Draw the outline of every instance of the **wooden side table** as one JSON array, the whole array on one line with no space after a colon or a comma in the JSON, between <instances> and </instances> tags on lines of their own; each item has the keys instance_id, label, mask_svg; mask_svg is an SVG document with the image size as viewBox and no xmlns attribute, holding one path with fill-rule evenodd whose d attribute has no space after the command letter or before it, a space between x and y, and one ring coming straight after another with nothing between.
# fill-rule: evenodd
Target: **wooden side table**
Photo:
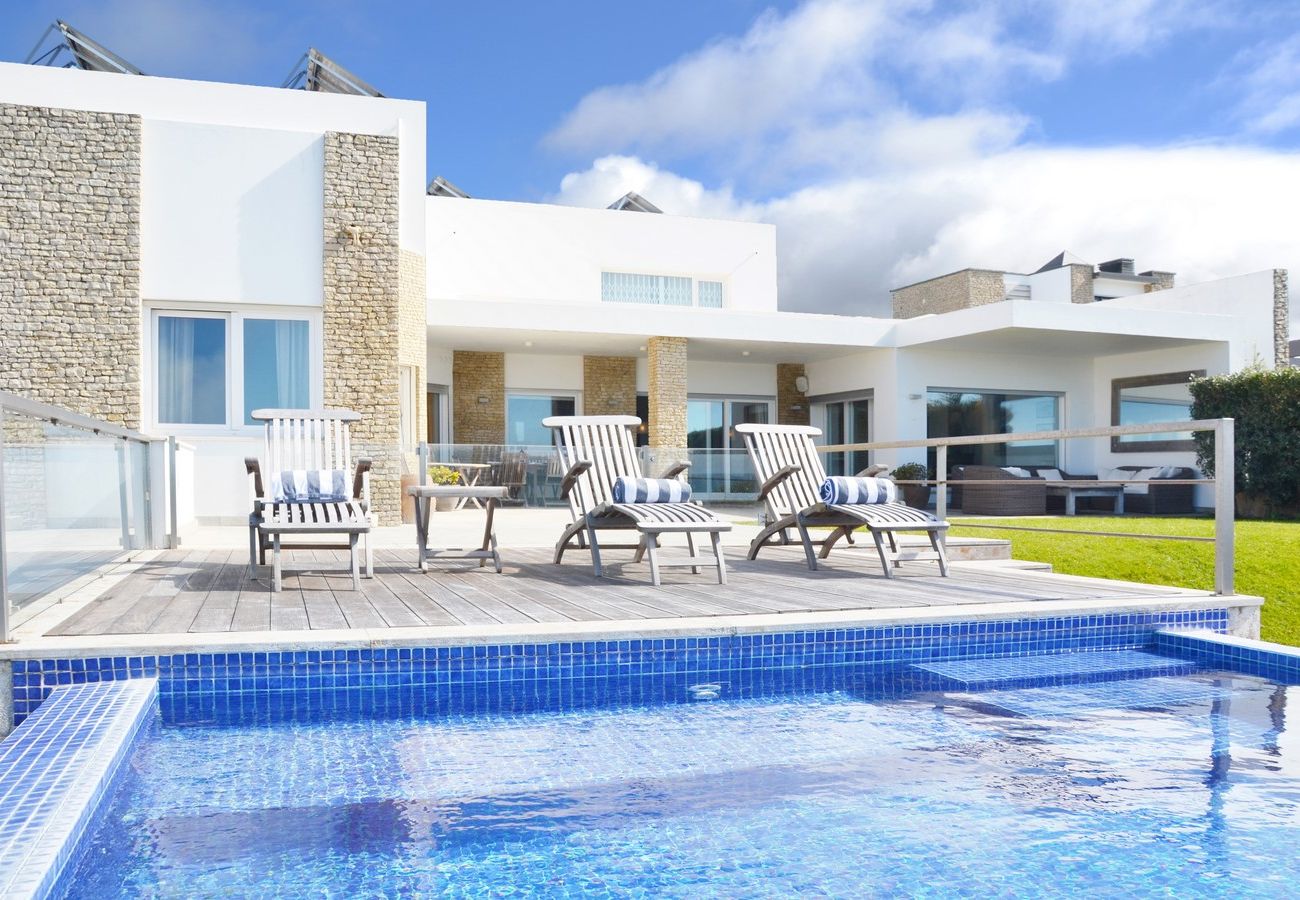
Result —
<instances>
[{"instance_id":1,"label":"wooden side table","mask_svg":"<svg viewBox=\"0 0 1300 900\"><path fill-rule=\"evenodd\" d=\"M427 559L455 559L478 560L481 567L491 560L497 573L503 572L493 522L497 502L507 496L507 488L499 486L455 485L418 485L407 488L407 492L414 500L417 535L417 547L418 567L421 572L427 572ZM454 548L427 548L432 503L438 497L448 497L479 502L485 509L486 521L481 545L476 549Z\"/></svg>"}]
</instances>

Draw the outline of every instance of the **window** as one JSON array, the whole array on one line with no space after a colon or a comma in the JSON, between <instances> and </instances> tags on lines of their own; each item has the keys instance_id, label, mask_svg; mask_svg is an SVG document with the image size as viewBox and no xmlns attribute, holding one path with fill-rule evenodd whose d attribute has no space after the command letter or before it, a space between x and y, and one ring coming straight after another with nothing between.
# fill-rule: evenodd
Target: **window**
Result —
<instances>
[{"instance_id":1,"label":"window","mask_svg":"<svg viewBox=\"0 0 1300 900\"><path fill-rule=\"evenodd\" d=\"M1204 370L1195 370L1112 380L1111 425L1125 425L1191 421L1192 396L1190 390L1190 380L1206 375ZM1192 434L1188 432L1166 432L1160 433L1112 436L1111 447L1113 452L1173 451L1195 449Z\"/></svg>"},{"instance_id":2,"label":"window","mask_svg":"<svg viewBox=\"0 0 1300 900\"><path fill-rule=\"evenodd\" d=\"M153 312L152 364L153 416L155 424L196 431L257 425L250 413L259 408L309 408L318 390L314 386L319 382L318 325L311 317L254 315L237 312L211 312L160 310Z\"/></svg>"},{"instance_id":3,"label":"window","mask_svg":"<svg viewBox=\"0 0 1300 900\"><path fill-rule=\"evenodd\" d=\"M446 432L446 420L447 400L449 389L444 385L428 384L426 393L427 431L426 440L431 444L441 443Z\"/></svg>"},{"instance_id":4,"label":"window","mask_svg":"<svg viewBox=\"0 0 1300 900\"><path fill-rule=\"evenodd\" d=\"M697 283L698 299L698 306L706 308L721 308L723 304L723 286L722 282L700 281Z\"/></svg>"},{"instance_id":5,"label":"window","mask_svg":"<svg viewBox=\"0 0 1300 900\"><path fill-rule=\"evenodd\" d=\"M927 400L928 438L1058 430L1060 426L1060 395L1044 393L979 392L963 390L930 389ZM948 468L959 465L1026 466L1060 467L1059 441L1049 440L997 444L953 446L948 451ZM929 448L928 463L933 471L935 464L935 449Z\"/></svg>"},{"instance_id":6,"label":"window","mask_svg":"<svg viewBox=\"0 0 1300 900\"><path fill-rule=\"evenodd\" d=\"M767 399L693 398L688 398L687 417L687 448L691 463L690 480L694 489L701 495L718 498L739 495L751 496L758 491L758 482L741 436L735 432L734 426L743 423L766 423L771 421L772 401Z\"/></svg>"},{"instance_id":7,"label":"window","mask_svg":"<svg viewBox=\"0 0 1300 900\"><path fill-rule=\"evenodd\" d=\"M542 420L548 416L576 415L577 404L575 395L562 395L511 393L506 397L506 443L512 446L528 446L547 447L552 444L552 436L549 429L542 425Z\"/></svg>"},{"instance_id":8,"label":"window","mask_svg":"<svg viewBox=\"0 0 1300 900\"><path fill-rule=\"evenodd\" d=\"M157 384L158 422L169 424L225 424L227 412L227 320L223 317L206 317L182 315L159 315L157 331Z\"/></svg>"},{"instance_id":9,"label":"window","mask_svg":"<svg viewBox=\"0 0 1300 900\"><path fill-rule=\"evenodd\" d=\"M310 375L309 324L306 320L288 320L244 318L243 323L243 374L245 425L257 425L251 416L253 410L261 408L297 409L310 407Z\"/></svg>"},{"instance_id":10,"label":"window","mask_svg":"<svg viewBox=\"0 0 1300 900\"><path fill-rule=\"evenodd\" d=\"M629 273L601 272L601 297L603 302L626 303L649 305L688 306L697 305L701 307L720 308L723 304L723 283L714 281L694 281L691 277Z\"/></svg>"}]
</instances>

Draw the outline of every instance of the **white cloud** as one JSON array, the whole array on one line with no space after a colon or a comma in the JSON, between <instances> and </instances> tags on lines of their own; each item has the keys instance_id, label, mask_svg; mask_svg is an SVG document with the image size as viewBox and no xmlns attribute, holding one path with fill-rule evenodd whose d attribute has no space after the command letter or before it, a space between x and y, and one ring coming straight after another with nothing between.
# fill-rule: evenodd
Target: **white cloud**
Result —
<instances>
[{"instance_id":1,"label":"white cloud","mask_svg":"<svg viewBox=\"0 0 1300 900\"><path fill-rule=\"evenodd\" d=\"M1220 82L1241 92L1239 112L1247 127L1257 134L1275 134L1300 127L1300 32L1285 38L1256 46L1239 55L1233 67L1234 72Z\"/></svg>"},{"instance_id":2,"label":"white cloud","mask_svg":"<svg viewBox=\"0 0 1300 900\"><path fill-rule=\"evenodd\" d=\"M628 190L640 191L668 213L769 221L777 225L781 307L792 310L888 315L890 288L969 266L1030 272L1064 248L1094 262L1121 256L1135 258L1140 268L1175 270L1182 284L1284 266L1300 274L1300 246L1295 242L1294 210L1300 207L1300 155L1251 149L1203 148L1009 149L978 159L916 168L908 172L828 181L761 203L740 201L730 189L710 190L698 182L629 157L604 157L589 169L566 176L554 200L579 205L605 205Z\"/></svg>"}]
</instances>

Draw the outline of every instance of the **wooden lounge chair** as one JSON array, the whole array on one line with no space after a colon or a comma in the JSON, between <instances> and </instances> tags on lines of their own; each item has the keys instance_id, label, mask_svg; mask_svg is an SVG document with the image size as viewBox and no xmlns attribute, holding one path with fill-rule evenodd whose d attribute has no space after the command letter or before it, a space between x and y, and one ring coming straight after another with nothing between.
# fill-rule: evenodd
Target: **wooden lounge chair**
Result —
<instances>
[{"instance_id":1,"label":"wooden lounge chair","mask_svg":"<svg viewBox=\"0 0 1300 900\"><path fill-rule=\"evenodd\" d=\"M267 548L273 551L272 592L281 590L281 549L349 549L353 590L359 590L358 540L364 539L366 577L373 577L373 551L369 537L373 521L369 511L369 459L358 459L354 468L352 462L349 424L362 418L358 413L348 410L257 409L251 417L265 423L265 475L258 459L250 456L244 460L252 494L252 511L249 517L250 560L247 577L254 579L257 565L265 565ZM340 470L351 475L351 498L340 501L278 501L272 494L270 481L281 473L308 470ZM345 534L348 542L320 543L321 536ZM297 535L310 539L306 542L282 544L281 535Z\"/></svg>"},{"instance_id":2,"label":"wooden lounge chair","mask_svg":"<svg viewBox=\"0 0 1300 900\"><path fill-rule=\"evenodd\" d=\"M848 538L856 528L867 528L872 534L886 577L893 577L893 569L900 563L896 531L925 531L934 551L916 557L937 560L942 575L947 576L948 568L942 537L949 524L928 513L898 502L828 505L821 500L820 489L827 476L812 438L822 433L815 427L788 425L738 424L734 430L742 435L761 484L758 498L764 503L769 523L751 543L748 558L753 560L765 545L789 543L788 529L797 528L810 569L816 570L818 557L825 559L839 539ZM827 526L831 529L823 540L811 540L809 527ZM814 546L820 546L820 554L814 554Z\"/></svg>"},{"instance_id":3,"label":"wooden lounge chair","mask_svg":"<svg viewBox=\"0 0 1300 900\"><path fill-rule=\"evenodd\" d=\"M688 567L697 575L701 566L716 568L719 584L726 584L726 570L719 534L732 528L696 502L652 503L614 503L613 486L619 476L642 477L632 431L642 423L635 416L556 416L543 419L543 424L553 430L556 446L566 470L560 489L561 498L567 500L573 520L556 544L554 562L558 565L569 546L589 547L596 576L604 575L597 532L605 530L634 530L640 534L637 544L605 544L605 549L636 549L635 563L648 556L653 585L661 585L660 567ZM660 535L679 532L686 536L690 557L668 561L659 559ZM695 536L707 533L712 547L712 558L696 554ZM662 478L682 478L690 463L676 463Z\"/></svg>"}]
</instances>

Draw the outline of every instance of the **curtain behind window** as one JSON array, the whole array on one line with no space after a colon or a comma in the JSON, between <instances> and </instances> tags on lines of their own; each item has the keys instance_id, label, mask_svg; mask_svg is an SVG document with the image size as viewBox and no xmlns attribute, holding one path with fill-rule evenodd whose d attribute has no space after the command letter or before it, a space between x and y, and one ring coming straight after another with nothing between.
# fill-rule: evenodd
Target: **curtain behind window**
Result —
<instances>
[{"instance_id":1,"label":"curtain behind window","mask_svg":"<svg viewBox=\"0 0 1300 900\"><path fill-rule=\"evenodd\" d=\"M246 319L244 325L244 407L246 424L257 424L251 417L252 411L259 408L304 409L310 407L310 376L309 323L303 320Z\"/></svg>"},{"instance_id":2,"label":"curtain behind window","mask_svg":"<svg viewBox=\"0 0 1300 900\"><path fill-rule=\"evenodd\" d=\"M158 420L170 424L224 424L226 420L226 324L224 319L174 316L158 316Z\"/></svg>"}]
</instances>

